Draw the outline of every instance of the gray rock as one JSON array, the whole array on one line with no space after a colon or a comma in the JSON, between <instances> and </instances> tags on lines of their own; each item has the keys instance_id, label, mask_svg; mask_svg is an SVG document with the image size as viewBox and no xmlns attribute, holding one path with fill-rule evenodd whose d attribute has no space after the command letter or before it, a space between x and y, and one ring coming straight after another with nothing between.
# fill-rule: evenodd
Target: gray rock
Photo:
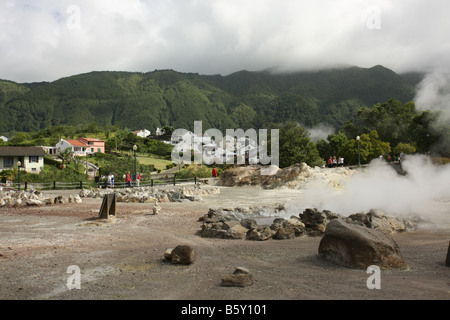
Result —
<instances>
[{"instance_id":1,"label":"gray rock","mask_svg":"<svg viewBox=\"0 0 450 320\"><path fill-rule=\"evenodd\" d=\"M393 239L386 234L382 232L352 223L348 223L341 219L335 219L328 224L324 235L320 243L318 252L322 256L338 264L353 268L364 269L371 265L375 265L383 269L406 269L408 266L401 256L398 246Z\"/></svg>"}]
</instances>

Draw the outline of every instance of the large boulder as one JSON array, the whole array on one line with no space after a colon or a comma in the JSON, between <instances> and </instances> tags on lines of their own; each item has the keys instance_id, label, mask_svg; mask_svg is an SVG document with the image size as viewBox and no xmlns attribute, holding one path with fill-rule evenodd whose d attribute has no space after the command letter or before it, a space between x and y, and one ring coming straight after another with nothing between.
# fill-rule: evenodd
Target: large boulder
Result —
<instances>
[{"instance_id":1,"label":"large boulder","mask_svg":"<svg viewBox=\"0 0 450 320\"><path fill-rule=\"evenodd\" d=\"M382 232L353 223L348 223L341 219L335 219L328 223L323 237L320 243L318 251L321 256L338 264L352 268L365 269L371 265L375 265L383 269L407 269L408 265L403 259L400 253L398 246L390 236Z\"/></svg>"}]
</instances>

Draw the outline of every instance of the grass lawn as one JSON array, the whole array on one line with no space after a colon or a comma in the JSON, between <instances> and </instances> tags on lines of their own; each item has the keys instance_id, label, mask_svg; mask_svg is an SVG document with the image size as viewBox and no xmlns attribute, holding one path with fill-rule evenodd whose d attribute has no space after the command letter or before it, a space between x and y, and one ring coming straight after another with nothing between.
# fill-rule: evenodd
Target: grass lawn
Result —
<instances>
[{"instance_id":1,"label":"grass lawn","mask_svg":"<svg viewBox=\"0 0 450 320\"><path fill-rule=\"evenodd\" d=\"M168 169L166 169L166 165L174 163L172 161L163 159L156 156L145 154L139 154L138 152L137 156L137 160L140 164L147 165L154 165L156 170L161 170L162 173L164 171Z\"/></svg>"}]
</instances>

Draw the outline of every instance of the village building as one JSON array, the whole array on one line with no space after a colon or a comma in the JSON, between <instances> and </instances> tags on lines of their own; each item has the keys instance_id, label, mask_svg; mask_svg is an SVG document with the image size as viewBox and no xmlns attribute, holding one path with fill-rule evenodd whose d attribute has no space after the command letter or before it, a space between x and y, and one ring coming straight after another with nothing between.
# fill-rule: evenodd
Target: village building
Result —
<instances>
[{"instance_id":1,"label":"village building","mask_svg":"<svg viewBox=\"0 0 450 320\"><path fill-rule=\"evenodd\" d=\"M28 172L33 173L39 174L43 170L44 166L44 161L45 151L40 147L12 147L8 146L6 147L0 147L0 171L5 170L10 170L17 167Z\"/></svg>"}]
</instances>

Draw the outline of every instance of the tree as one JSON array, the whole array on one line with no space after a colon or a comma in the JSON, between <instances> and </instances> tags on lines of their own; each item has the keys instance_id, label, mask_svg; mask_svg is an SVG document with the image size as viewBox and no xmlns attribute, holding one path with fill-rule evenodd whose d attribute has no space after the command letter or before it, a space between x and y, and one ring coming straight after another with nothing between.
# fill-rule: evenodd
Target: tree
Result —
<instances>
[{"instance_id":1,"label":"tree","mask_svg":"<svg viewBox=\"0 0 450 320\"><path fill-rule=\"evenodd\" d=\"M412 154L416 152L416 147L410 144L406 143L399 143L393 150L394 154L398 156L399 155L402 153L407 154Z\"/></svg>"},{"instance_id":2,"label":"tree","mask_svg":"<svg viewBox=\"0 0 450 320\"><path fill-rule=\"evenodd\" d=\"M377 131L381 140L389 142L393 145L396 145L400 142L411 142L411 138L409 128L412 121L416 114L414 102L408 102L404 104L394 99L392 99L385 103L375 105L371 109L366 107L358 111L358 119L361 123L363 127L370 131Z\"/></svg>"},{"instance_id":3,"label":"tree","mask_svg":"<svg viewBox=\"0 0 450 320\"><path fill-rule=\"evenodd\" d=\"M348 140L344 132L345 131L341 131L337 134L332 134L328 135L327 140L320 140L316 143L316 147L319 152L321 158L326 159L331 156L339 156L339 151L342 146L346 143L348 142Z\"/></svg>"},{"instance_id":4,"label":"tree","mask_svg":"<svg viewBox=\"0 0 450 320\"><path fill-rule=\"evenodd\" d=\"M66 163L69 163L72 158L73 153L71 149L69 148L65 148L67 149L61 150L59 147L58 158L60 158L62 160L62 164L61 169L64 169Z\"/></svg>"},{"instance_id":5,"label":"tree","mask_svg":"<svg viewBox=\"0 0 450 320\"><path fill-rule=\"evenodd\" d=\"M287 167L299 163L305 163L311 166L317 166L321 165L322 161L314 143L310 141L308 130L294 122L287 122L286 124L279 127L279 147L280 167Z\"/></svg>"},{"instance_id":6,"label":"tree","mask_svg":"<svg viewBox=\"0 0 450 320\"><path fill-rule=\"evenodd\" d=\"M385 156L391 152L391 148L389 142L384 142L379 139L378 133L374 130L367 134L363 134L360 136L359 147L359 151L360 161L362 164L367 163L381 155ZM347 142L340 148L339 153L345 160L347 164L351 164L353 165L358 164L358 143L356 139L352 139Z\"/></svg>"}]
</instances>

